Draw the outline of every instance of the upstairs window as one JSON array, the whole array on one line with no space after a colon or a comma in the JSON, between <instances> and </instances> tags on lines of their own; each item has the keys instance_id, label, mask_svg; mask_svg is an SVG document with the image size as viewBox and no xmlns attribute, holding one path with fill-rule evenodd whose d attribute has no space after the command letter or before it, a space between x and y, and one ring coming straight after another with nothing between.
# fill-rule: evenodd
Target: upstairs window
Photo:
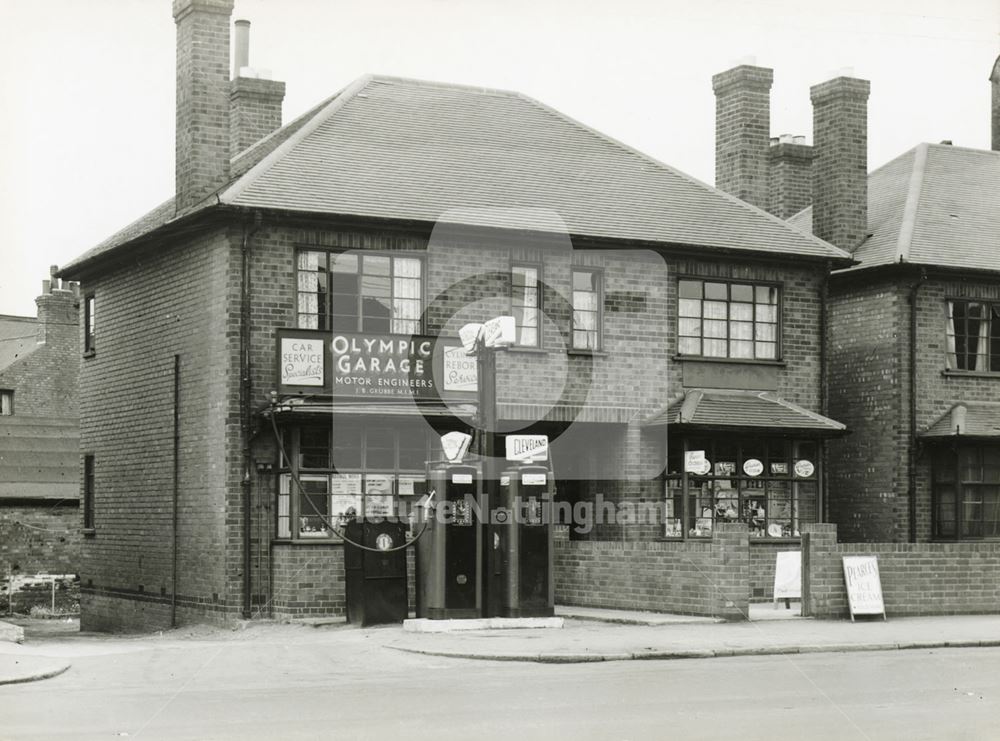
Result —
<instances>
[{"instance_id":1,"label":"upstairs window","mask_svg":"<svg viewBox=\"0 0 1000 741\"><path fill-rule=\"evenodd\" d=\"M0 416L10 416L14 414L13 402L14 392L11 390L0 390Z\"/></svg>"},{"instance_id":2,"label":"upstairs window","mask_svg":"<svg viewBox=\"0 0 1000 741\"><path fill-rule=\"evenodd\" d=\"M1000 303L963 300L947 301L948 314L947 331L947 369L962 371L1000 372Z\"/></svg>"},{"instance_id":3,"label":"upstairs window","mask_svg":"<svg viewBox=\"0 0 1000 741\"><path fill-rule=\"evenodd\" d=\"M719 358L758 360L777 360L778 354L779 288L771 285L722 282L691 279L681 279L678 288L678 351L680 355Z\"/></svg>"},{"instance_id":4,"label":"upstairs window","mask_svg":"<svg viewBox=\"0 0 1000 741\"><path fill-rule=\"evenodd\" d=\"M511 270L511 310L515 320L516 332L515 343L520 346L531 347L539 347L540 286L538 266L514 265Z\"/></svg>"},{"instance_id":5,"label":"upstairs window","mask_svg":"<svg viewBox=\"0 0 1000 741\"><path fill-rule=\"evenodd\" d=\"M298 328L341 331L404 334L419 334L421 330L422 296L422 263L419 258L387 255L316 251L311 250L298 252L297 277L297 324Z\"/></svg>"},{"instance_id":6,"label":"upstairs window","mask_svg":"<svg viewBox=\"0 0 1000 741\"><path fill-rule=\"evenodd\" d=\"M575 350L600 350L602 343L602 320L601 311L603 303L601 273L593 270L572 270L572 294L573 326L572 345Z\"/></svg>"},{"instance_id":7,"label":"upstairs window","mask_svg":"<svg viewBox=\"0 0 1000 741\"><path fill-rule=\"evenodd\" d=\"M85 296L84 303L84 353L92 353L96 350L95 339L95 296L92 294Z\"/></svg>"}]
</instances>

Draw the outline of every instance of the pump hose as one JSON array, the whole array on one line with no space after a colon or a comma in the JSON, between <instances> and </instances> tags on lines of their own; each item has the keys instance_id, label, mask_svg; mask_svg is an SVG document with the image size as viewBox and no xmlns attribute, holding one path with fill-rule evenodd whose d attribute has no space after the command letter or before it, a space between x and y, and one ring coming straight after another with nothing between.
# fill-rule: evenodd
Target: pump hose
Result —
<instances>
[{"instance_id":1,"label":"pump hose","mask_svg":"<svg viewBox=\"0 0 1000 741\"><path fill-rule=\"evenodd\" d=\"M309 497L304 497L313 511L313 516L317 517L336 535L346 542L362 550L377 553L389 553L405 549L415 544L418 539L423 535L429 524L429 519L425 519L420 529L415 535L402 545L386 549L373 548L354 541L347 537L345 533L339 530L327 516L318 511L315 505ZM291 460L287 455L275 421L273 411L268 415L282 459L287 461ZM300 493L304 493L304 488L296 472L290 468L291 478ZM300 496L299 502L303 501Z\"/></svg>"}]
</instances>

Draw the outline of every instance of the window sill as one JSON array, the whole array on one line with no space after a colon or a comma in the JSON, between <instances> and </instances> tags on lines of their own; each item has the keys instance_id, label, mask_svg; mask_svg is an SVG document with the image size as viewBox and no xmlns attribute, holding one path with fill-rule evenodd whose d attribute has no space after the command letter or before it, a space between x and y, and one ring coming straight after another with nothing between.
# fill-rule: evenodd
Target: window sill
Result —
<instances>
[{"instance_id":1,"label":"window sill","mask_svg":"<svg viewBox=\"0 0 1000 741\"><path fill-rule=\"evenodd\" d=\"M671 360L677 362L686 362L684 361L696 362L717 363L735 365L749 365L779 367L783 368L788 366L785 360L780 360L740 359L734 358L723 358L696 356L674 355Z\"/></svg>"},{"instance_id":2,"label":"window sill","mask_svg":"<svg viewBox=\"0 0 1000 741\"><path fill-rule=\"evenodd\" d=\"M83 358L91 358L96 356L96 350L92 349L84 352L82 355Z\"/></svg>"},{"instance_id":3,"label":"window sill","mask_svg":"<svg viewBox=\"0 0 1000 741\"><path fill-rule=\"evenodd\" d=\"M942 371L942 376L947 377L987 378L1000 378L1000 372L980 371L948 370Z\"/></svg>"},{"instance_id":4,"label":"window sill","mask_svg":"<svg viewBox=\"0 0 1000 741\"><path fill-rule=\"evenodd\" d=\"M572 356L579 356L606 357L610 354L602 350L597 350L577 349L571 348L567 350L567 355Z\"/></svg>"},{"instance_id":5,"label":"window sill","mask_svg":"<svg viewBox=\"0 0 1000 741\"><path fill-rule=\"evenodd\" d=\"M526 346L510 345L505 348L507 351L519 353L538 354L549 354L548 350L544 348Z\"/></svg>"},{"instance_id":6,"label":"window sill","mask_svg":"<svg viewBox=\"0 0 1000 741\"><path fill-rule=\"evenodd\" d=\"M95 528L81 528L81 532L84 537L95 537L96 533Z\"/></svg>"},{"instance_id":7,"label":"window sill","mask_svg":"<svg viewBox=\"0 0 1000 741\"><path fill-rule=\"evenodd\" d=\"M273 545L296 546L341 546L345 543L341 538L335 537L329 537L327 538L276 538L271 541Z\"/></svg>"}]
</instances>

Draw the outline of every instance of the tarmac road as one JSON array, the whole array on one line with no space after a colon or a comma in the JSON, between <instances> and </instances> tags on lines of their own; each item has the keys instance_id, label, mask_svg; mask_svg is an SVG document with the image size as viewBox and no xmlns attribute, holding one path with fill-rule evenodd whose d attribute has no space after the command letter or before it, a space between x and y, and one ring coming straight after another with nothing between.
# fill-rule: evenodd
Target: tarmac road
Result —
<instances>
[{"instance_id":1,"label":"tarmac road","mask_svg":"<svg viewBox=\"0 0 1000 741\"><path fill-rule=\"evenodd\" d=\"M383 647L379 629L326 631L294 626L279 626L234 634L211 632L136 638L81 637L39 646L72 658L70 671L39 683L0 686L0 738L18 741L33 739L462 739L707 739L927 739L1000 740L1000 648L945 649L578 664L546 664L478 661L409 654Z\"/></svg>"}]
</instances>

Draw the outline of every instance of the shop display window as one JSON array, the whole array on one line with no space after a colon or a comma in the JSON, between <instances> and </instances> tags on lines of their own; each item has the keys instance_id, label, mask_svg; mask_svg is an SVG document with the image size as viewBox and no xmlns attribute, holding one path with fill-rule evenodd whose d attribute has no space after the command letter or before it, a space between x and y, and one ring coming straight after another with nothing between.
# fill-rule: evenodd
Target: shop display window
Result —
<instances>
[{"instance_id":1,"label":"shop display window","mask_svg":"<svg viewBox=\"0 0 1000 741\"><path fill-rule=\"evenodd\" d=\"M283 443L294 468L282 457L282 470L278 476L276 519L276 536L280 539L309 539L330 538L353 517L394 517L426 493L424 470L426 461L440 457L440 445L438 435L422 423L401 423L394 426L347 424L314 424L286 429L283 433Z\"/></svg>"},{"instance_id":2,"label":"shop display window","mask_svg":"<svg viewBox=\"0 0 1000 741\"><path fill-rule=\"evenodd\" d=\"M687 451L694 451L697 462L687 473L685 489L684 463L685 447L681 441L669 447L665 494L665 537L710 537L717 522L747 522L751 539L778 539L799 537L801 524L818 520L818 444L811 441L794 441L782 439L692 438L687 441Z\"/></svg>"}]
</instances>

